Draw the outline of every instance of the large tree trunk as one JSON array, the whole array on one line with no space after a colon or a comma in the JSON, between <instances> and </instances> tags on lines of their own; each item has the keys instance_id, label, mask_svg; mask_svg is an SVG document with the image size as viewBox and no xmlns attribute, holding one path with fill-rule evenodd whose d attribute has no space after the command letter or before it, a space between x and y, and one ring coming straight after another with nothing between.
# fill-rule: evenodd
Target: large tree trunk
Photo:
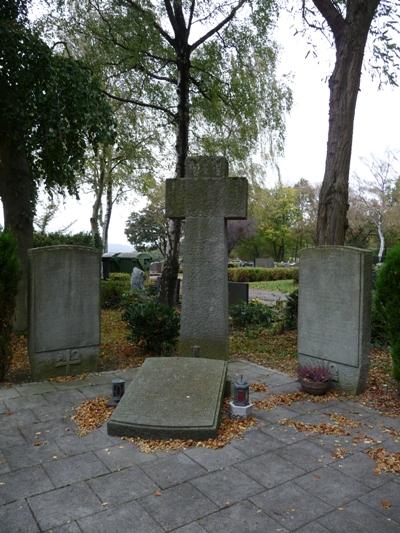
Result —
<instances>
[{"instance_id":1,"label":"large tree trunk","mask_svg":"<svg viewBox=\"0 0 400 533\"><path fill-rule=\"evenodd\" d=\"M31 175L25 153L17 144L5 139L0 139L0 195L3 203L5 228L10 230L14 235L17 241L21 272L16 305L15 327L16 331L23 331L27 329L28 323L27 296L28 292L28 250L32 247L33 233L33 218L35 207L36 190Z\"/></svg>"},{"instance_id":2,"label":"large tree trunk","mask_svg":"<svg viewBox=\"0 0 400 533\"><path fill-rule=\"evenodd\" d=\"M102 229L103 252L106 253L108 252L108 234L109 228L112 212L113 203L112 198L112 179L110 173L108 173L108 176L106 190L106 211L104 217Z\"/></svg>"},{"instance_id":3,"label":"large tree trunk","mask_svg":"<svg viewBox=\"0 0 400 533\"><path fill-rule=\"evenodd\" d=\"M178 104L177 111L177 125L176 148L177 159L176 168L176 178L184 178L185 174L185 164L188 152L189 132L189 84L190 60L188 54L184 54L178 61L178 67L179 77L177 87ZM171 220L169 226L169 240L166 261L164 265L161 282L160 293L160 301L172 307L175 303L175 299L177 279L179 270L179 246L181 235L182 225L180 220Z\"/></svg>"},{"instance_id":4,"label":"large tree trunk","mask_svg":"<svg viewBox=\"0 0 400 533\"><path fill-rule=\"evenodd\" d=\"M336 61L334 70L329 81L330 94L329 109L329 127L324 178L320 193L317 224L317 241L319 245L343 245L347 228L348 193L349 173L352 148L353 129L356 105L359 88L364 51L372 19L380 0L348 0L346 20L339 15L330 17L331 12L326 11L328 2L320 0L313 0L328 21L334 34L336 46Z\"/></svg>"}]
</instances>

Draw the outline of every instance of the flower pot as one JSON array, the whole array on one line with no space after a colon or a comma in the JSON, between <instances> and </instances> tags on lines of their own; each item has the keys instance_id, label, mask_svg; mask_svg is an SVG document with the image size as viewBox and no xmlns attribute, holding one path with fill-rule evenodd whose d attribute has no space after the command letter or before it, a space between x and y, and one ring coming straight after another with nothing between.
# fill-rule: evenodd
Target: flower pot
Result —
<instances>
[{"instance_id":1,"label":"flower pot","mask_svg":"<svg viewBox=\"0 0 400 533\"><path fill-rule=\"evenodd\" d=\"M322 395L326 393L331 387L331 381L316 382L311 380L299 379L303 391L313 395Z\"/></svg>"}]
</instances>

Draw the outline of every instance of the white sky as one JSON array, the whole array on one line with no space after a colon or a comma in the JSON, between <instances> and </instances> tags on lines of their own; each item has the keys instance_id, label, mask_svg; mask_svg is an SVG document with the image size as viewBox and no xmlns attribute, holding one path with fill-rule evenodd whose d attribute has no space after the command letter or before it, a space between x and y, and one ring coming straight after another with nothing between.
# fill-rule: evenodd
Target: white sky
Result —
<instances>
[{"instance_id":1,"label":"white sky","mask_svg":"<svg viewBox=\"0 0 400 533\"><path fill-rule=\"evenodd\" d=\"M293 82L292 86L294 101L292 110L287 120L287 132L284 157L280 159L279 164L283 182L291 185L304 177L313 183L321 182L323 177L326 148L328 121L328 103L329 95L327 81L330 71L330 62L333 58L333 52L324 41L319 49L324 60L319 62L310 56L306 59L308 48L302 36L294 37L287 17L280 22L278 37L282 47L281 70L285 73L292 72ZM400 124L400 88L386 87L378 92L377 83L371 81L367 72L364 72L358 99L354 132L351 174L355 171L362 172L363 167L360 163L360 158L373 154L377 157L383 157L386 149L400 150L399 128ZM92 199L82 193L80 202L69 199L60 209L49 227L49 231L55 231L64 227L76 219L70 230L71 232L88 231ZM115 206L112 217L109 232L109 243L129 245L124 234L125 223L131 211L141 209L144 204L142 199L133 197L126 204ZM273 182L274 178L267 175L266 183L269 187Z\"/></svg>"}]
</instances>

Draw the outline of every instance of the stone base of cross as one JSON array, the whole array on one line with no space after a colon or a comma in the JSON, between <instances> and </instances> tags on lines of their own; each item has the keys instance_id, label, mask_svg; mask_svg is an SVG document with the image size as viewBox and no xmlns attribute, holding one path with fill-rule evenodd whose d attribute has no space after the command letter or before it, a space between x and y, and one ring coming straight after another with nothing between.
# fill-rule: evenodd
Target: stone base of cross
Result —
<instances>
[{"instance_id":1,"label":"stone base of cross","mask_svg":"<svg viewBox=\"0 0 400 533\"><path fill-rule=\"evenodd\" d=\"M183 278L181 322L179 348L179 355L191 357L193 346L200 346L199 355L206 358L227 359L229 338L228 323L228 280L227 276L228 258L226 223L228 219L247 219L248 184L246 178L228 177L228 161L222 157L208 157L200 156L187 158L185 178L171 179L166 180L166 217L171 218L185 219L185 235L183 249Z\"/></svg>"}]
</instances>

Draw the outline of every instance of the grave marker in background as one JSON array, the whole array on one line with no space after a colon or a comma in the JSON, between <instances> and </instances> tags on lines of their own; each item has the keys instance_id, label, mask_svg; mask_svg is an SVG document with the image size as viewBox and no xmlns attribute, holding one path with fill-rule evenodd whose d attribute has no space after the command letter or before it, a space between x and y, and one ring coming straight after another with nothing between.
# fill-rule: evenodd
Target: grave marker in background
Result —
<instances>
[{"instance_id":1,"label":"grave marker in background","mask_svg":"<svg viewBox=\"0 0 400 533\"><path fill-rule=\"evenodd\" d=\"M29 354L33 379L37 379L96 371L100 340L100 252L91 247L72 246L53 246L33 249L29 250L30 268L29 307Z\"/></svg>"}]
</instances>

